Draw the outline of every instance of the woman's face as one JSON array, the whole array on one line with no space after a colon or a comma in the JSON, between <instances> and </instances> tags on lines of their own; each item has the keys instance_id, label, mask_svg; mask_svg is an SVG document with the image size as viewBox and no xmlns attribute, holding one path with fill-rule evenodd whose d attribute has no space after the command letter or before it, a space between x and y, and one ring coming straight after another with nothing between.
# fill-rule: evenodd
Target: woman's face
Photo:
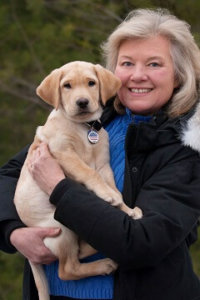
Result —
<instances>
[{"instance_id":1,"label":"woman's face","mask_svg":"<svg viewBox=\"0 0 200 300\"><path fill-rule=\"evenodd\" d=\"M119 98L122 104L127 107L136 114L151 114L159 110L162 106L168 102L171 97L176 86L173 63L170 53L170 43L164 36L156 36L145 39L141 39L127 40L121 43L119 50L117 63L115 71L115 75L121 79L122 85L118 93Z\"/></svg>"}]
</instances>

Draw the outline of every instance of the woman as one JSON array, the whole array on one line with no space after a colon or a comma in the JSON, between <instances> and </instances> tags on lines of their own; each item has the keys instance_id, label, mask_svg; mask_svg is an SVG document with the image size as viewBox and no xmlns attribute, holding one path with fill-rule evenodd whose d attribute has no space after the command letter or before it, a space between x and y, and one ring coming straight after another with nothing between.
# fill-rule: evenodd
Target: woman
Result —
<instances>
[{"instance_id":1,"label":"woman","mask_svg":"<svg viewBox=\"0 0 200 300\"><path fill-rule=\"evenodd\" d=\"M52 299L70 299L69 297L81 299L169 300L200 300L200 283L192 268L188 247L195 239L193 235L197 226L200 209L199 198L200 184L200 159L192 138L192 126L187 127L188 118L190 126L197 115L191 116L198 101L198 91L200 79L200 52L192 37L187 24L164 10L136 10L131 13L111 35L103 47L107 62L107 67L121 79L122 85L117 96L105 109L102 121L109 134L110 140L111 163L118 188L123 192L124 201L132 208L136 205L143 210L143 219L134 220L121 211L111 206L81 185L64 176L63 172L48 152L46 145L41 144L30 162L32 175L44 191L50 195L50 200L56 207L55 218L71 229L100 252L116 261L119 267L113 276L90 278L83 281L61 283L56 281L55 263L48 265L46 269L51 288ZM24 228L18 219L13 207L12 201L15 184L25 157L25 150L1 169L3 186L0 191L8 189L1 204L5 212L0 214L2 238L2 248L7 251L12 251L14 246L27 257L43 263L49 263L55 259L43 245L42 237L59 234L59 229L42 229ZM34 287L25 287L25 299L36 299ZM44 251L42 257L37 254L32 243L30 248L27 241L34 236L34 244ZM81 293L72 292L74 285ZM56 290L58 284L62 291ZM24 237L23 233L27 234L28 238Z\"/></svg>"}]
</instances>

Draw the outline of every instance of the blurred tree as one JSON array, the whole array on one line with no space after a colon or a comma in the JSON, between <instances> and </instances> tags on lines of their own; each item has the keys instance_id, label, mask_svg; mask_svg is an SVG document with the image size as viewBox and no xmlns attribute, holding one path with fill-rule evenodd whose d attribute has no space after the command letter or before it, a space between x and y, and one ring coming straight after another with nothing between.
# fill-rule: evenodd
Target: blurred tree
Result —
<instances>
[{"instance_id":1,"label":"blurred tree","mask_svg":"<svg viewBox=\"0 0 200 300\"><path fill-rule=\"evenodd\" d=\"M2 0L0 6L0 37L1 43L0 54L1 58L0 79L0 89L19 101L23 100L35 103L42 107L47 107L35 94L35 89L40 80L51 70L73 60L88 60L92 62L101 62L100 49L100 44L127 13L131 9L139 7L159 6L163 6L168 8L179 16L189 21L193 26L196 31L200 28L198 16L200 12L200 2L194 1L189 2L182 0L177 1L171 0L167 1L161 0L141 0L107 1L99 0L95 1L87 0L25 0L12 0L8 1Z\"/></svg>"}]
</instances>

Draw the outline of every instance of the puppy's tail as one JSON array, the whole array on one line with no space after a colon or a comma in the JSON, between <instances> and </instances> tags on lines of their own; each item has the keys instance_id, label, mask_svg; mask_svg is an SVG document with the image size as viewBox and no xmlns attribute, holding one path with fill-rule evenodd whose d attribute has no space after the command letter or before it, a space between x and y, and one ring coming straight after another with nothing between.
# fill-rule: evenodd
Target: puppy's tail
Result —
<instances>
[{"instance_id":1,"label":"puppy's tail","mask_svg":"<svg viewBox=\"0 0 200 300\"><path fill-rule=\"evenodd\" d=\"M38 292L39 300L50 300L48 284L44 270L42 265L38 264L35 264L29 261L32 271L35 282Z\"/></svg>"}]
</instances>

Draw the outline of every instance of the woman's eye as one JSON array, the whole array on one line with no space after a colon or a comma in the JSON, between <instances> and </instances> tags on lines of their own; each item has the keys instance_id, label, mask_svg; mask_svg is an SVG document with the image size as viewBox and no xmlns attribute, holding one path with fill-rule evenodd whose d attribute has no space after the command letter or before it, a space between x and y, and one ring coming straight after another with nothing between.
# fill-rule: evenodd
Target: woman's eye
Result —
<instances>
[{"instance_id":1,"label":"woman's eye","mask_svg":"<svg viewBox=\"0 0 200 300\"><path fill-rule=\"evenodd\" d=\"M66 83L65 85L64 83L64 87L68 89L71 89L71 87L70 83Z\"/></svg>"},{"instance_id":2,"label":"woman's eye","mask_svg":"<svg viewBox=\"0 0 200 300\"><path fill-rule=\"evenodd\" d=\"M122 63L122 66L132 66L132 63L128 61L126 61Z\"/></svg>"},{"instance_id":3,"label":"woman's eye","mask_svg":"<svg viewBox=\"0 0 200 300\"><path fill-rule=\"evenodd\" d=\"M88 86L92 87L93 86L97 83L96 82L91 80L88 82Z\"/></svg>"},{"instance_id":4,"label":"woman's eye","mask_svg":"<svg viewBox=\"0 0 200 300\"><path fill-rule=\"evenodd\" d=\"M159 63L155 62L151 62L149 65L149 66L154 67L159 67L161 65Z\"/></svg>"}]
</instances>

